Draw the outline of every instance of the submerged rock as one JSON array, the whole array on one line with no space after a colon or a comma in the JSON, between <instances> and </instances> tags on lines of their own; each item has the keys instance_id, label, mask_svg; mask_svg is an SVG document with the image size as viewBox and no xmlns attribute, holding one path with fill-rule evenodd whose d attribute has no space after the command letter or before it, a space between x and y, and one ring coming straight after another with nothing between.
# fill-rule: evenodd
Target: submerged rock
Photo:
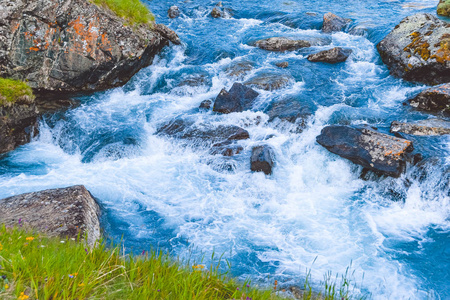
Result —
<instances>
[{"instance_id":1,"label":"submerged rock","mask_svg":"<svg viewBox=\"0 0 450 300\"><path fill-rule=\"evenodd\" d=\"M250 109L252 106L254 101L257 97L260 94L250 88L245 86L240 83L234 83L232 87L228 92L224 89L220 92L216 99L214 104L213 111L221 113L241 112Z\"/></svg>"},{"instance_id":2,"label":"submerged rock","mask_svg":"<svg viewBox=\"0 0 450 300\"><path fill-rule=\"evenodd\" d=\"M241 61L233 64L226 69L226 74L227 72L228 76L235 77L240 77L245 75L250 72L253 68L253 64L250 62L245 61Z\"/></svg>"},{"instance_id":3,"label":"submerged rock","mask_svg":"<svg viewBox=\"0 0 450 300\"><path fill-rule=\"evenodd\" d=\"M0 200L0 224L4 224L8 226L24 226L32 228L53 236L76 238L80 234L87 233L87 241L89 245L93 245L100 237L100 226L99 221L100 209L94 198L84 186L80 185L64 188L52 189L36 192L23 194L7 198Z\"/></svg>"},{"instance_id":4,"label":"submerged rock","mask_svg":"<svg viewBox=\"0 0 450 300\"><path fill-rule=\"evenodd\" d=\"M423 91L413 98L408 101L411 106L417 109L432 112L441 112L446 115L450 115L450 83L446 83L441 85L430 88Z\"/></svg>"},{"instance_id":5,"label":"submerged rock","mask_svg":"<svg viewBox=\"0 0 450 300\"><path fill-rule=\"evenodd\" d=\"M420 13L415 15L404 18L377 46L377 48L383 61L389 68L392 75L404 78L406 80L416 82L420 82L432 85L448 82L450 82L450 23L445 22L430 14Z\"/></svg>"},{"instance_id":6,"label":"submerged rock","mask_svg":"<svg viewBox=\"0 0 450 300\"><path fill-rule=\"evenodd\" d=\"M273 150L270 146L266 145L262 145L262 146L253 147L252 151L251 160L251 171L256 172L263 172L267 175L271 174L274 164L274 155Z\"/></svg>"},{"instance_id":7,"label":"submerged rock","mask_svg":"<svg viewBox=\"0 0 450 300\"><path fill-rule=\"evenodd\" d=\"M171 6L168 11L168 17L171 18L175 18L179 17L180 13L180 11L178 7L176 6Z\"/></svg>"},{"instance_id":8,"label":"submerged rock","mask_svg":"<svg viewBox=\"0 0 450 300\"><path fill-rule=\"evenodd\" d=\"M317 142L331 152L338 155L375 172L394 177L398 177L404 172L409 152L413 151L413 146L411 141L381 133L365 127L363 128L339 125L334 125L323 128L320 135L316 138Z\"/></svg>"},{"instance_id":9,"label":"submerged rock","mask_svg":"<svg viewBox=\"0 0 450 300\"><path fill-rule=\"evenodd\" d=\"M224 16L224 14L222 10L218 7L214 7L210 14L213 18L220 18Z\"/></svg>"},{"instance_id":10,"label":"submerged rock","mask_svg":"<svg viewBox=\"0 0 450 300\"><path fill-rule=\"evenodd\" d=\"M437 14L439 15L446 16L450 16L450 0L440 0L438 5L437 8Z\"/></svg>"},{"instance_id":11,"label":"submerged rock","mask_svg":"<svg viewBox=\"0 0 450 300\"><path fill-rule=\"evenodd\" d=\"M254 86L254 87L265 90L270 91L280 89L288 85L289 82L291 78L285 75L275 74L265 73L267 74L262 74L250 79L243 84L247 85Z\"/></svg>"},{"instance_id":12,"label":"submerged rock","mask_svg":"<svg viewBox=\"0 0 450 300\"><path fill-rule=\"evenodd\" d=\"M311 43L307 41L303 40L293 40L288 38L282 37L273 37L271 38L265 39L255 42L255 46L256 46L262 49L270 51L292 51L311 46Z\"/></svg>"},{"instance_id":13,"label":"submerged rock","mask_svg":"<svg viewBox=\"0 0 450 300\"><path fill-rule=\"evenodd\" d=\"M98 6L86 0L32 0L28 1L4 0L0 4L0 77L11 77L25 81L37 92L58 94L62 97L68 93L87 92L107 89L123 85L140 69L151 64L155 55L172 40L176 42L175 33L163 25L150 24L135 26L125 26L124 20L107 9Z\"/></svg>"},{"instance_id":14,"label":"submerged rock","mask_svg":"<svg viewBox=\"0 0 450 300\"><path fill-rule=\"evenodd\" d=\"M353 20L349 19L345 19L334 14L330 12L324 15L323 20L322 32L327 33L335 32L337 31L341 31Z\"/></svg>"},{"instance_id":15,"label":"submerged rock","mask_svg":"<svg viewBox=\"0 0 450 300\"><path fill-rule=\"evenodd\" d=\"M430 136L450 134L450 122L440 119L430 119L428 120L424 120L412 123L400 122L394 121L391 123L391 127L390 131L394 133L397 132L402 132L408 134L422 136Z\"/></svg>"},{"instance_id":16,"label":"submerged rock","mask_svg":"<svg viewBox=\"0 0 450 300\"><path fill-rule=\"evenodd\" d=\"M210 99L202 101L199 107L201 109L209 110L210 109L212 104L212 100L208 100Z\"/></svg>"},{"instance_id":17,"label":"submerged rock","mask_svg":"<svg viewBox=\"0 0 450 300\"><path fill-rule=\"evenodd\" d=\"M346 61L349 56L352 52L352 50L350 49L345 49L340 47L336 47L331 49L312 54L307 57L308 60L312 62L322 62L329 63L333 64Z\"/></svg>"},{"instance_id":18,"label":"submerged rock","mask_svg":"<svg viewBox=\"0 0 450 300\"><path fill-rule=\"evenodd\" d=\"M269 118L268 122L273 122L279 120L283 122L288 122L300 125L296 128L296 132L300 132L304 128L305 124L305 120L312 114L312 112L309 106L304 105L298 101L289 99L287 100L283 100L272 104L267 111Z\"/></svg>"},{"instance_id":19,"label":"submerged rock","mask_svg":"<svg viewBox=\"0 0 450 300\"><path fill-rule=\"evenodd\" d=\"M211 147L210 154L215 155L220 154L224 156L234 156L242 152L243 151L243 147L239 145L234 141L230 140L227 140L227 141L215 144Z\"/></svg>"},{"instance_id":20,"label":"submerged rock","mask_svg":"<svg viewBox=\"0 0 450 300\"><path fill-rule=\"evenodd\" d=\"M277 67L283 68L287 68L289 65L289 63L287 62L279 62L275 64Z\"/></svg>"}]
</instances>

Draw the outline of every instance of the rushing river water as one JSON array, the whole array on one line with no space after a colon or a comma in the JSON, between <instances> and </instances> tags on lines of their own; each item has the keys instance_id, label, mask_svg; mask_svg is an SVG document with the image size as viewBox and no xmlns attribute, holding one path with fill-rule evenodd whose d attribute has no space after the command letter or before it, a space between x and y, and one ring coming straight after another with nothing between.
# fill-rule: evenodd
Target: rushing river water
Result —
<instances>
[{"instance_id":1,"label":"rushing river water","mask_svg":"<svg viewBox=\"0 0 450 300\"><path fill-rule=\"evenodd\" d=\"M209 15L215 1L186 1L180 2L152 1L147 3L156 15L157 21L168 25L178 33L184 44L165 49L152 65L138 73L126 86L82 98L82 105L62 115L48 116L42 120L40 134L34 141L0 157L0 198L50 188L84 184L98 200L105 210L102 221L106 234L118 242L122 236L126 247L136 252L153 248L165 249L181 257L211 257L211 253L222 254L231 262L233 275L251 279L262 284L273 284L273 278L284 284L302 284L307 269L311 268L313 283L317 285L327 271L342 274L351 263L350 279L358 285L358 291L375 299L450 299L450 137L410 137L425 159L421 166L411 167L399 178L360 178L361 168L329 152L316 143L315 138L326 124L372 124L387 133L391 121L427 119L427 115L410 110L401 103L426 87L391 77L376 50L376 45L403 17L419 12L435 12L436 1L359 1L299 1L283 0L261 1L223 1L224 6L234 9L231 17L213 20ZM285 88L271 92L261 91L253 111L223 115L198 110L202 100L214 98L223 87L229 88L238 79L227 76L227 68L243 61L252 63L254 67L240 82L264 72L289 75L291 79ZM249 131L251 138L240 142L245 151L232 158L211 155L207 148L154 134L160 124L180 117L189 118L201 123L238 125ZM301 134L269 122L264 111L270 104L285 99L298 102L314 111ZM285 53L272 53L250 46L254 40L278 36L323 41L324 45ZM251 147L263 142L273 146L277 163L271 176L249 172ZM322 15L331 12L354 20L353 24L366 29L365 34L353 35L341 32L321 34ZM334 65L307 62L306 55L336 46L351 48L353 52L347 62ZM175 3L183 12L180 18L169 21L166 10ZM288 69L279 69L275 62L289 61Z\"/></svg>"}]
</instances>

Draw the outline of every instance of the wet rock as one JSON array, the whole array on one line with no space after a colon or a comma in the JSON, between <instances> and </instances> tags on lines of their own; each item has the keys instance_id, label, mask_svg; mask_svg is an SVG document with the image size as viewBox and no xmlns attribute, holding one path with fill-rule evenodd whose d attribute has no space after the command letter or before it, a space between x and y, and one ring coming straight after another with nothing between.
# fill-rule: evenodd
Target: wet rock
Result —
<instances>
[{"instance_id":1,"label":"wet rock","mask_svg":"<svg viewBox=\"0 0 450 300\"><path fill-rule=\"evenodd\" d=\"M413 98L408 101L411 106L417 109L421 110L435 113L440 112L446 115L450 115L450 83L446 83L441 85L430 88L423 91Z\"/></svg>"},{"instance_id":2,"label":"wet rock","mask_svg":"<svg viewBox=\"0 0 450 300\"><path fill-rule=\"evenodd\" d=\"M213 18L220 18L224 16L224 12L218 7L214 7L210 14Z\"/></svg>"},{"instance_id":3,"label":"wet rock","mask_svg":"<svg viewBox=\"0 0 450 300\"><path fill-rule=\"evenodd\" d=\"M262 146L253 147L252 151L251 160L251 171L256 172L263 172L267 175L271 174L274 164L274 155L273 150L270 146L266 145L262 145Z\"/></svg>"},{"instance_id":4,"label":"wet rock","mask_svg":"<svg viewBox=\"0 0 450 300\"><path fill-rule=\"evenodd\" d=\"M237 144L235 141L227 140L227 141L215 144L211 147L210 154L215 155L219 154L224 156L228 156L229 157L234 156L242 152L243 151L243 147Z\"/></svg>"},{"instance_id":5,"label":"wet rock","mask_svg":"<svg viewBox=\"0 0 450 300\"><path fill-rule=\"evenodd\" d=\"M255 42L255 46L256 46L262 49L270 51L292 51L311 46L311 43L307 41L303 40L293 40L288 38L282 37L273 37L271 38L265 39Z\"/></svg>"},{"instance_id":6,"label":"wet rock","mask_svg":"<svg viewBox=\"0 0 450 300\"><path fill-rule=\"evenodd\" d=\"M272 122L276 120L286 121L292 123L297 123L303 128L305 124L305 120L312 114L310 107L303 104L297 101L290 99L286 99L288 100L283 100L272 104L266 113L269 115L269 122Z\"/></svg>"},{"instance_id":7,"label":"wet rock","mask_svg":"<svg viewBox=\"0 0 450 300\"><path fill-rule=\"evenodd\" d=\"M324 15L323 20L322 32L326 33L330 33L334 32L341 31L353 20L349 19L345 19L334 14L329 12Z\"/></svg>"},{"instance_id":8,"label":"wet rock","mask_svg":"<svg viewBox=\"0 0 450 300\"><path fill-rule=\"evenodd\" d=\"M233 77L241 77L247 74L253 69L253 64L250 62L244 61L242 62L238 62L233 64L229 67L226 69L226 73L230 76Z\"/></svg>"},{"instance_id":9,"label":"wet rock","mask_svg":"<svg viewBox=\"0 0 450 300\"><path fill-rule=\"evenodd\" d=\"M171 6L168 11L168 17L174 19L172 18L176 18L180 16L180 11L178 7L176 6Z\"/></svg>"},{"instance_id":10,"label":"wet rock","mask_svg":"<svg viewBox=\"0 0 450 300\"><path fill-rule=\"evenodd\" d=\"M281 62L274 64L278 67L283 68L287 68L289 65L289 63L287 62Z\"/></svg>"},{"instance_id":11,"label":"wet rock","mask_svg":"<svg viewBox=\"0 0 450 300\"><path fill-rule=\"evenodd\" d=\"M213 111L221 113L241 112L247 110L251 108L255 99L256 99L259 94L254 90L239 83L234 83L232 87L228 92L224 89L220 92L216 99L214 104Z\"/></svg>"},{"instance_id":12,"label":"wet rock","mask_svg":"<svg viewBox=\"0 0 450 300\"><path fill-rule=\"evenodd\" d=\"M412 123L392 121L390 131L394 133L397 132L402 132L408 134L422 136L432 136L450 134L450 122L440 119L431 119L427 120L424 120Z\"/></svg>"},{"instance_id":13,"label":"wet rock","mask_svg":"<svg viewBox=\"0 0 450 300\"><path fill-rule=\"evenodd\" d=\"M388 67L392 75L403 78L408 81L420 82L432 85L443 83L450 82L450 23L445 22L430 14L421 13L404 18L377 46L377 48L383 61Z\"/></svg>"},{"instance_id":14,"label":"wet rock","mask_svg":"<svg viewBox=\"0 0 450 300\"><path fill-rule=\"evenodd\" d=\"M246 85L253 86L257 88L269 91L280 89L288 85L289 82L291 78L285 75L275 74L265 73L267 74L262 74L250 79L244 83Z\"/></svg>"},{"instance_id":15,"label":"wet rock","mask_svg":"<svg viewBox=\"0 0 450 300\"><path fill-rule=\"evenodd\" d=\"M50 100L46 99L38 98L35 100L36 106L40 114L54 113L57 112L65 111L69 109L73 109L81 105L81 102L77 100L71 99L54 99Z\"/></svg>"},{"instance_id":16,"label":"wet rock","mask_svg":"<svg viewBox=\"0 0 450 300\"><path fill-rule=\"evenodd\" d=\"M367 37L368 33L368 32L367 28L360 26L356 26L352 28L348 31L349 34L357 36L362 36Z\"/></svg>"},{"instance_id":17,"label":"wet rock","mask_svg":"<svg viewBox=\"0 0 450 300\"><path fill-rule=\"evenodd\" d=\"M32 0L28 1L4 0L0 4L0 77L11 77L25 81L36 91L57 94L62 98L69 93L88 92L107 89L123 85L139 70L151 64L153 59L172 38L169 30L163 25L150 24L137 26L126 26L124 20L107 9L98 6L86 0Z\"/></svg>"},{"instance_id":18,"label":"wet rock","mask_svg":"<svg viewBox=\"0 0 450 300\"><path fill-rule=\"evenodd\" d=\"M413 149L412 141L395 137L375 131L366 127L362 127L364 128L339 125L333 125L323 128L320 135L316 138L317 142L331 152L338 155L377 173L394 177L398 177L404 172L409 154Z\"/></svg>"},{"instance_id":19,"label":"wet rock","mask_svg":"<svg viewBox=\"0 0 450 300\"><path fill-rule=\"evenodd\" d=\"M340 47L336 47L329 50L322 51L308 56L307 59L312 62L323 62L333 64L346 61L349 56L352 52L352 50L350 49L345 49Z\"/></svg>"},{"instance_id":20,"label":"wet rock","mask_svg":"<svg viewBox=\"0 0 450 300\"><path fill-rule=\"evenodd\" d=\"M154 24L153 26L153 30L158 33L164 38L176 45L181 45L181 41L177 34L172 30L166 26L162 24Z\"/></svg>"},{"instance_id":21,"label":"wet rock","mask_svg":"<svg viewBox=\"0 0 450 300\"><path fill-rule=\"evenodd\" d=\"M212 100L206 100L202 101L199 107L201 109L209 110L210 109L212 104Z\"/></svg>"},{"instance_id":22,"label":"wet rock","mask_svg":"<svg viewBox=\"0 0 450 300\"><path fill-rule=\"evenodd\" d=\"M439 15L446 16L450 16L450 0L440 0L438 5L437 8L437 14Z\"/></svg>"},{"instance_id":23,"label":"wet rock","mask_svg":"<svg viewBox=\"0 0 450 300\"><path fill-rule=\"evenodd\" d=\"M87 231L87 241L89 245L93 245L100 237L100 226L99 221L100 209L94 198L84 186L80 185L64 188L52 189L36 192L23 194L7 198L0 200L0 224L4 224L8 226L24 226L32 228L53 236L76 238L80 232L81 236Z\"/></svg>"}]
</instances>

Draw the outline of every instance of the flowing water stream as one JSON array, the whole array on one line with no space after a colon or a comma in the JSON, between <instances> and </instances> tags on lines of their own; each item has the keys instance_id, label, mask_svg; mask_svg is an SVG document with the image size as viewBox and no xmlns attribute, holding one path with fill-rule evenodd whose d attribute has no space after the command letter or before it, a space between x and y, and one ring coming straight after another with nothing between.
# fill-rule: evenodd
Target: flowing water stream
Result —
<instances>
[{"instance_id":1,"label":"flowing water stream","mask_svg":"<svg viewBox=\"0 0 450 300\"><path fill-rule=\"evenodd\" d=\"M204 0L182 2L147 1L158 21L167 25L178 33L185 44L164 49L151 66L137 74L126 86L81 98L82 105L65 113L45 117L41 122L40 135L32 142L0 157L0 198L50 188L82 184L98 199L104 210L102 221L106 234L118 242L122 237L126 247L134 252L156 248L167 250L181 257L205 257L206 263L213 252L223 255L232 265L232 274L262 284L273 284L273 279L286 284L302 284L306 269L311 268L313 283L317 284L326 272L342 274L351 263L351 280L358 284L358 291L375 299L450 299L450 137L412 137L416 149L423 154L424 160L419 166L411 167L399 179L370 177L368 181L360 178L361 168L329 152L316 143L315 138L326 124L370 124L387 133L392 121L418 120L430 117L401 105L405 100L426 87L391 77L376 51L376 45L403 17L419 12L435 12L436 1L359 1L302 1L280 0L264 1L232 0L222 2L234 12L225 19L213 19L208 15L216 2ZM213 126L228 124L244 127L250 134L250 140L239 141L245 150L234 158L210 154L208 148L154 134L160 125L175 118L185 118ZM223 87L229 89L235 81L244 81L262 72L289 75L290 81L286 87L273 91L262 91L252 111L221 115L197 109L202 101L215 98ZM313 111L302 133L270 123L264 111L273 103L282 100L296 101ZM254 40L277 36L320 41L323 45L285 53L272 53L250 46ZM276 164L272 176L249 172L251 147L265 142L275 149ZM360 36L341 32L325 35L320 31L323 15L328 11L354 20L353 24L366 29ZM353 52L346 62L334 65L307 62L306 55L336 46L351 48ZM250 62L254 67L246 76L237 79L227 75L227 69L240 62ZM167 9L176 3L183 13L179 19L167 19ZM288 61L289 68L279 69L274 63Z\"/></svg>"}]
</instances>

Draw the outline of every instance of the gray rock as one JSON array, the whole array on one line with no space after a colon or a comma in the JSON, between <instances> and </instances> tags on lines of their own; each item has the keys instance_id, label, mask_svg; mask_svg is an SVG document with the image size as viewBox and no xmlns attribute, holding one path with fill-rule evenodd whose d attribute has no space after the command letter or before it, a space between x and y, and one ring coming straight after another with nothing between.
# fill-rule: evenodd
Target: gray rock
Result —
<instances>
[{"instance_id":1,"label":"gray rock","mask_svg":"<svg viewBox=\"0 0 450 300\"><path fill-rule=\"evenodd\" d=\"M213 18L220 18L224 16L224 14L222 10L218 7L214 7L210 14Z\"/></svg>"},{"instance_id":2,"label":"gray rock","mask_svg":"<svg viewBox=\"0 0 450 300\"><path fill-rule=\"evenodd\" d=\"M432 85L443 83L450 82L450 24L441 20L430 14L421 13L404 18L377 46L377 48L383 61L388 67L392 75L403 78L408 81L420 82Z\"/></svg>"},{"instance_id":3,"label":"gray rock","mask_svg":"<svg viewBox=\"0 0 450 300\"><path fill-rule=\"evenodd\" d=\"M395 137L375 131L366 127L363 128L339 125L333 125L323 128L320 135L316 138L317 142L331 152L338 155L377 173L395 177L399 177L404 171L406 166L406 162L410 159L408 153L413 152L413 146L411 141L404 139Z\"/></svg>"},{"instance_id":4,"label":"gray rock","mask_svg":"<svg viewBox=\"0 0 450 300\"><path fill-rule=\"evenodd\" d=\"M241 112L247 110L251 108L255 99L256 99L259 94L254 90L239 83L234 83L232 87L228 92L224 89L220 92L216 99L214 104L213 111L221 113Z\"/></svg>"},{"instance_id":5,"label":"gray rock","mask_svg":"<svg viewBox=\"0 0 450 300\"><path fill-rule=\"evenodd\" d=\"M432 87L423 91L413 98L408 101L411 106L419 110L431 112L440 112L446 115L450 115L450 83L446 83L439 86Z\"/></svg>"},{"instance_id":6,"label":"gray rock","mask_svg":"<svg viewBox=\"0 0 450 300\"><path fill-rule=\"evenodd\" d=\"M283 68L287 68L289 65L289 63L287 62L281 62L274 64L278 67Z\"/></svg>"},{"instance_id":7,"label":"gray rock","mask_svg":"<svg viewBox=\"0 0 450 300\"><path fill-rule=\"evenodd\" d=\"M158 33L164 38L176 45L181 45L181 41L177 34L172 30L166 26L162 24L154 24L152 28L154 31Z\"/></svg>"},{"instance_id":8,"label":"gray rock","mask_svg":"<svg viewBox=\"0 0 450 300\"><path fill-rule=\"evenodd\" d=\"M241 61L241 62L234 63L225 70L225 72L229 75L227 76L236 77L241 77L249 73L253 68L253 64L250 62L245 61Z\"/></svg>"},{"instance_id":9,"label":"gray rock","mask_svg":"<svg viewBox=\"0 0 450 300\"><path fill-rule=\"evenodd\" d=\"M252 151L251 160L251 171L256 172L263 172L267 175L271 174L274 164L274 154L273 150L270 146L266 145L262 145L262 146L253 147Z\"/></svg>"},{"instance_id":10,"label":"gray rock","mask_svg":"<svg viewBox=\"0 0 450 300\"><path fill-rule=\"evenodd\" d=\"M168 11L168 17L174 19L172 18L176 18L180 16L180 11L178 7L176 6L171 6Z\"/></svg>"},{"instance_id":11,"label":"gray rock","mask_svg":"<svg viewBox=\"0 0 450 300\"><path fill-rule=\"evenodd\" d=\"M269 118L268 122L272 122L278 119L282 121L299 124L299 127L297 131L301 131L301 130L305 125L305 121L312 113L311 109L307 106L302 104L298 101L289 99L287 100L283 100L272 104L266 113L268 114Z\"/></svg>"},{"instance_id":12,"label":"gray rock","mask_svg":"<svg viewBox=\"0 0 450 300\"><path fill-rule=\"evenodd\" d=\"M393 121L391 125L390 131L394 133L397 132L402 132L408 134L420 136L432 136L450 134L450 122L440 119L430 119L428 120L424 120L412 123Z\"/></svg>"},{"instance_id":13,"label":"gray rock","mask_svg":"<svg viewBox=\"0 0 450 300\"><path fill-rule=\"evenodd\" d=\"M210 99L202 101L199 107L201 109L209 110L210 109L212 104L212 100L208 100Z\"/></svg>"},{"instance_id":14,"label":"gray rock","mask_svg":"<svg viewBox=\"0 0 450 300\"><path fill-rule=\"evenodd\" d=\"M312 54L307 57L308 60L312 62L323 62L333 64L346 61L349 56L352 52L352 50L350 49L345 49L340 47L336 47L331 49Z\"/></svg>"},{"instance_id":15,"label":"gray rock","mask_svg":"<svg viewBox=\"0 0 450 300\"><path fill-rule=\"evenodd\" d=\"M97 6L86 0L5 0L0 2L0 76L24 80L35 90L47 94L54 93L62 96L68 93L87 92L106 89L123 85L140 69L151 64L154 57L171 40L175 42L174 33L164 26L151 24L135 26L124 26L125 21L108 10Z\"/></svg>"},{"instance_id":16,"label":"gray rock","mask_svg":"<svg viewBox=\"0 0 450 300\"><path fill-rule=\"evenodd\" d=\"M326 33L330 33L334 32L341 31L353 20L349 19L345 19L334 14L330 12L324 15L323 19L322 32Z\"/></svg>"},{"instance_id":17,"label":"gray rock","mask_svg":"<svg viewBox=\"0 0 450 300\"><path fill-rule=\"evenodd\" d=\"M64 188L52 189L36 192L23 194L7 198L0 200L0 223L9 226L21 226L30 227L52 236L75 238L80 234L87 233L87 243L92 246L100 237L100 226L99 221L100 209L94 198L84 186L80 185Z\"/></svg>"},{"instance_id":18,"label":"gray rock","mask_svg":"<svg viewBox=\"0 0 450 300\"><path fill-rule=\"evenodd\" d=\"M288 85L289 82L291 78L285 75L266 73L257 76L248 80L244 83L246 85L253 86L257 88L269 91L280 89Z\"/></svg>"},{"instance_id":19,"label":"gray rock","mask_svg":"<svg viewBox=\"0 0 450 300\"><path fill-rule=\"evenodd\" d=\"M282 37L273 37L271 38L265 39L255 42L255 46L256 46L262 49L270 51L292 51L311 46L311 43L307 41L303 40L293 40L288 38Z\"/></svg>"}]
</instances>

